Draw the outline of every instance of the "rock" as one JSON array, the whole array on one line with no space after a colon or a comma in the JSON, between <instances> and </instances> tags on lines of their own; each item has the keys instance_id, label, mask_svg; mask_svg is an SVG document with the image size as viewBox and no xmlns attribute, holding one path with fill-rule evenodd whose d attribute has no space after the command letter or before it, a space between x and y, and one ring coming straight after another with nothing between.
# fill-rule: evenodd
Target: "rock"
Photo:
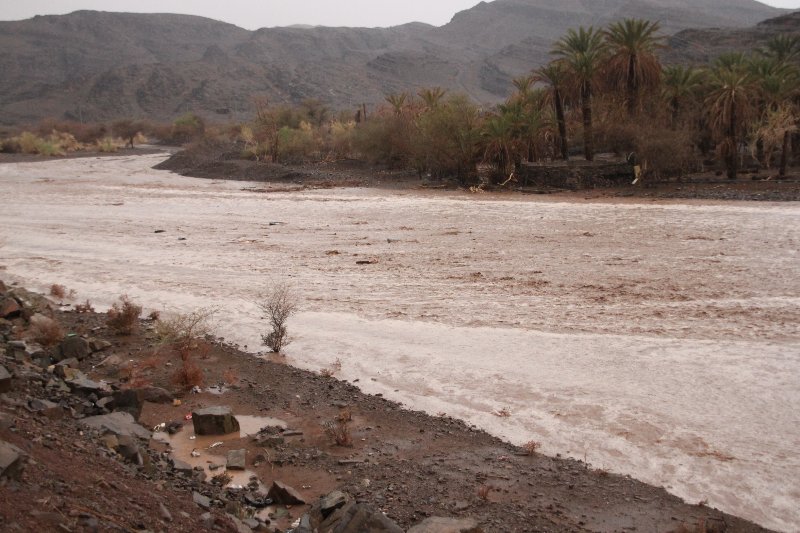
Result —
<instances>
[{"instance_id":1,"label":"rock","mask_svg":"<svg viewBox=\"0 0 800 533\"><path fill-rule=\"evenodd\" d=\"M140 401L142 402L146 401L159 404L169 404L173 403L174 397L170 392L162 388L151 386L136 390Z\"/></svg>"},{"instance_id":2,"label":"rock","mask_svg":"<svg viewBox=\"0 0 800 533\"><path fill-rule=\"evenodd\" d=\"M8 371L4 366L0 365L0 393L9 392L11 388L12 378L11 374Z\"/></svg>"},{"instance_id":3,"label":"rock","mask_svg":"<svg viewBox=\"0 0 800 533\"><path fill-rule=\"evenodd\" d=\"M80 391L88 393L107 392L108 388L106 385L96 382L90 379L81 372L76 370L73 378L64 380L67 385L74 391Z\"/></svg>"},{"instance_id":4,"label":"rock","mask_svg":"<svg viewBox=\"0 0 800 533\"><path fill-rule=\"evenodd\" d=\"M25 455L20 449L13 445L4 441L0 441L0 477L5 477L11 479L18 479L24 467Z\"/></svg>"},{"instance_id":5,"label":"rock","mask_svg":"<svg viewBox=\"0 0 800 533\"><path fill-rule=\"evenodd\" d=\"M85 339L77 335L73 335L65 338L55 351L55 359L59 361L65 359L73 358L81 361L90 355L91 351L89 342Z\"/></svg>"},{"instance_id":6,"label":"rock","mask_svg":"<svg viewBox=\"0 0 800 533\"><path fill-rule=\"evenodd\" d=\"M115 450L119 445L119 441L114 434L109 433L102 436L100 440L107 448L111 450Z\"/></svg>"},{"instance_id":7,"label":"rock","mask_svg":"<svg viewBox=\"0 0 800 533\"><path fill-rule=\"evenodd\" d=\"M276 480L273 483L268 493L268 498L272 499L274 503L286 505L303 505L306 503L302 496L293 488L284 484L280 481Z\"/></svg>"},{"instance_id":8,"label":"rock","mask_svg":"<svg viewBox=\"0 0 800 533\"><path fill-rule=\"evenodd\" d=\"M124 412L130 414L136 421L140 417L143 406L137 391L132 389L127 389L114 392L112 396L113 400L110 407L115 411Z\"/></svg>"},{"instance_id":9,"label":"rock","mask_svg":"<svg viewBox=\"0 0 800 533\"><path fill-rule=\"evenodd\" d=\"M209 510L211 506L211 500L207 497L195 491L192 495L193 500L195 504L196 504L200 507L205 510Z\"/></svg>"},{"instance_id":10,"label":"rock","mask_svg":"<svg viewBox=\"0 0 800 533\"><path fill-rule=\"evenodd\" d=\"M240 431L240 427L238 422L231 412L230 408L217 406L198 410L192 412L192 418L194 429L196 435L223 435Z\"/></svg>"},{"instance_id":11,"label":"rock","mask_svg":"<svg viewBox=\"0 0 800 533\"><path fill-rule=\"evenodd\" d=\"M321 498L318 505L323 518L330 516L333 512L342 507L347 503L348 499L344 493L340 491L334 491Z\"/></svg>"},{"instance_id":12,"label":"rock","mask_svg":"<svg viewBox=\"0 0 800 533\"><path fill-rule=\"evenodd\" d=\"M252 530L259 530L261 526L261 523L257 520L253 518L246 518L241 521Z\"/></svg>"},{"instance_id":13,"label":"rock","mask_svg":"<svg viewBox=\"0 0 800 533\"><path fill-rule=\"evenodd\" d=\"M232 523L236 533L251 533L253 530L237 517L231 514L228 514L228 517Z\"/></svg>"},{"instance_id":14,"label":"rock","mask_svg":"<svg viewBox=\"0 0 800 533\"><path fill-rule=\"evenodd\" d=\"M402 529L394 522L379 511L368 505L351 502L335 512L324 521L318 529L322 531L329 531L333 533L359 533L365 531L372 533L403 533Z\"/></svg>"},{"instance_id":15,"label":"rock","mask_svg":"<svg viewBox=\"0 0 800 533\"><path fill-rule=\"evenodd\" d=\"M10 428L14 425L14 418L9 414L4 412L0 412L0 431L6 430Z\"/></svg>"},{"instance_id":16,"label":"rock","mask_svg":"<svg viewBox=\"0 0 800 533\"><path fill-rule=\"evenodd\" d=\"M104 397L95 402L95 405L100 408L105 409L112 410L113 398L111 397Z\"/></svg>"},{"instance_id":17,"label":"rock","mask_svg":"<svg viewBox=\"0 0 800 533\"><path fill-rule=\"evenodd\" d=\"M229 470L245 470L246 466L246 449L239 449L237 450L232 450L227 453L227 457L226 468Z\"/></svg>"},{"instance_id":18,"label":"rock","mask_svg":"<svg viewBox=\"0 0 800 533\"><path fill-rule=\"evenodd\" d=\"M118 438L118 445L115 450L127 461L140 465L144 464L144 458L134 437L124 435L120 435Z\"/></svg>"},{"instance_id":19,"label":"rock","mask_svg":"<svg viewBox=\"0 0 800 533\"><path fill-rule=\"evenodd\" d=\"M408 530L408 533L484 533L478 524L476 520L469 518L463 519L436 517L430 517L419 524L414 526Z\"/></svg>"},{"instance_id":20,"label":"rock","mask_svg":"<svg viewBox=\"0 0 800 533\"><path fill-rule=\"evenodd\" d=\"M114 412L109 414L96 416L83 419L80 422L83 426L95 429L108 431L118 436L126 436L147 439L151 439L151 434L148 430L136 423L136 422L130 414L122 412Z\"/></svg>"},{"instance_id":21,"label":"rock","mask_svg":"<svg viewBox=\"0 0 800 533\"><path fill-rule=\"evenodd\" d=\"M113 345L109 342L104 340L94 338L90 338L88 341L91 352L93 353L101 351L111 347Z\"/></svg>"},{"instance_id":22,"label":"rock","mask_svg":"<svg viewBox=\"0 0 800 533\"><path fill-rule=\"evenodd\" d=\"M38 399L34 399L29 402L29 408L34 412L43 414L49 418L54 419L63 416L64 412L63 408L56 403L45 400Z\"/></svg>"},{"instance_id":23,"label":"rock","mask_svg":"<svg viewBox=\"0 0 800 533\"><path fill-rule=\"evenodd\" d=\"M3 297L0 301L0 318L8 319L18 317L22 313L22 308L18 302L14 298L10 297Z\"/></svg>"},{"instance_id":24,"label":"rock","mask_svg":"<svg viewBox=\"0 0 800 533\"><path fill-rule=\"evenodd\" d=\"M167 521L168 522L172 522L173 518L169 510L165 507L163 503L159 502L158 506L159 508L159 514L163 520Z\"/></svg>"},{"instance_id":25,"label":"rock","mask_svg":"<svg viewBox=\"0 0 800 533\"><path fill-rule=\"evenodd\" d=\"M190 464L183 461L175 457L171 457L170 461L174 470L178 472L186 474L190 474L193 472L193 468Z\"/></svg>"}]
</instances>

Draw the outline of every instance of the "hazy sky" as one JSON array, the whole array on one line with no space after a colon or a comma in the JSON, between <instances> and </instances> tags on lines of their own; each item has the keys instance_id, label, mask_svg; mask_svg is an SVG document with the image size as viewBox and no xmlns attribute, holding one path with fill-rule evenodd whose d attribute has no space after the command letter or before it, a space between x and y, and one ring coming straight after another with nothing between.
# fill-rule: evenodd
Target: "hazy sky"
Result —
<instances>
[{"instance_id":1,"label":"hazy sky","mask_svg":"<svg viewBox=\"0 0 800 533\"><path fill-rule=\"evenodd\" d=\"M160 0L0 0L0 20L15 20L29 18L35 15L62 14L81 9L109 11L162 12L193 14L225 21L249 29L297 24L340 26L388 26L417 21L438 25L446 24L456 12L476 5L479 0L222 0L196 0L190 1ZM779 7L800 8L800 0L768 0L764 2Z\"/></svg>"}]
</instances>

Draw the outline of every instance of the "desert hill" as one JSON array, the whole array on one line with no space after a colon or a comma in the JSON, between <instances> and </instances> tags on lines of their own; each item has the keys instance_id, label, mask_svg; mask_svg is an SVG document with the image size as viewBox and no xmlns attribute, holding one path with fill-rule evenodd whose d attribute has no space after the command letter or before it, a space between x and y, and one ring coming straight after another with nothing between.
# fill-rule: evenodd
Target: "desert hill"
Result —
<instances>
[{"instance_id":1,"label":"desert hill","mask_svg":"<svg viewBox=\"0 0 800 533\"><path fill-rule=\"evenodd\" d=\"M285 27L251 31L202 17L165 14L135 14L80 11L61 16L40 16L22 21L0 23L0 123L11 124L51 117L90 121L130 116L168 120L187 111L239 119L251 114L253 96L264 96L272 102L295 103L315 97L336 108L352 108L362 102L378 103L386 93L436 85L462 91L483 102L496 102L508 94L510 79L546 61L552 41L570 27L593 24L600 25L627 15L660 20L667 34L691 28L720 27L748 27L784 12L750 0L496 0L456 14L451 22L439 28L417 23L388 28Z\"/></svg>"}]
</instances>

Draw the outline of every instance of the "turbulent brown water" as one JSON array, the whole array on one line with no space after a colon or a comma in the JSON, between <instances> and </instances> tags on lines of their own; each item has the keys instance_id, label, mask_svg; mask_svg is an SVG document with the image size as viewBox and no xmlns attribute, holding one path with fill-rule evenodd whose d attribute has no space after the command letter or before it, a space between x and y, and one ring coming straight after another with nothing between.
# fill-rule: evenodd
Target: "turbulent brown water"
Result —
<instances>
[{"instance_id":1,"label":"turbulent brown water","mask_svg":"<svg viewBox=\"0 0 800 533\"><path fill-rule=\"evenodd\" d=\"M561 453L662 486L692 502L702 501L784 532L800 528L800 303L800 204L664 202L583 203L502 196L353 189L258 194L241 190L245 184L192 179L149 169L163 157L156 155L0 165L0 277L42 290L59 282L100 306L125 293L152 309L185 311L216 305L217 333L258 351L263 324L255 301L272 283L289 282L302 311L289 322L294 341L287 350L291 363L315 370L341 361L340 376L413 407L460 417L514 442L539 441L545 453Z\"/></svg>"}]
</instances>

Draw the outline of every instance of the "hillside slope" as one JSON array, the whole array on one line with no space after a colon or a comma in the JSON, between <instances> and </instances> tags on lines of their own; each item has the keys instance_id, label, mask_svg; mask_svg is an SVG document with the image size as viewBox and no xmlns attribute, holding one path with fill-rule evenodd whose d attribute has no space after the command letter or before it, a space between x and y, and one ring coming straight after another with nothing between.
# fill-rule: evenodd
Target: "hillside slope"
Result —
<instances>
[{"instance_id":1,"label":"hillside slope","mask_svg":"<svg viewBox=\"0 0 800 533\"><path fill-rule=\"evenodd\" d=\"M361 103L378 104L386 93L436 85L465 92L481 102L497 102L508 94L510 79L546 61L552 41L571 26L607 23L627 15L660 20L666 32L710 26L747 27L783 11L749 0L498 0L456 14L450 23L438 28L416 22L387 29L303 27L261 29L253 32L228 24L194 16L162 14L135 14L80 11L64 16L41 16L22 21L0 23L0 123L11 124L51 117L81 120L103 120L126 116L169 120L187 111L242 119L250 114L255 95L274 102L295 103L315 97L336 108L352 108Z\"/></svg>"}]
</instances>

